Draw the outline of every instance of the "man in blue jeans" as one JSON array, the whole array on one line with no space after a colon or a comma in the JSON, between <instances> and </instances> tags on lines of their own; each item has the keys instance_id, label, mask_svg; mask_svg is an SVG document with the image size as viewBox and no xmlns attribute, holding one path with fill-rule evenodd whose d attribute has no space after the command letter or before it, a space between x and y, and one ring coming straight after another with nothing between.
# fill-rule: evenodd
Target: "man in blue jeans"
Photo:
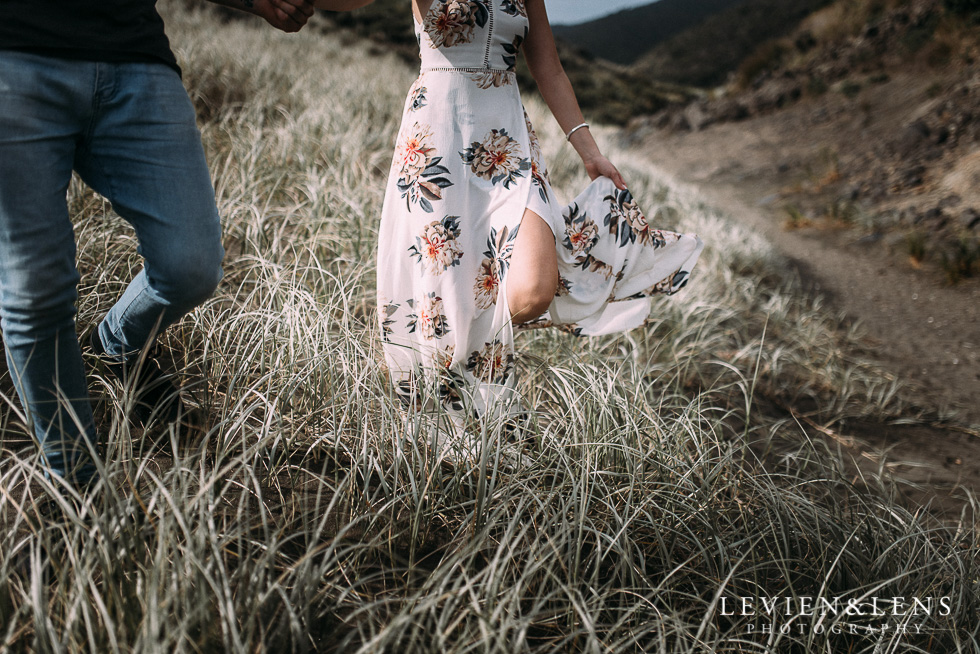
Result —
<instances>
[{"instance_id":1,"label":"man in blue jeans","mask_svg":"<svg viewBox=\"0 0 980 654\"><path fill-rule=\"evenodd\" d=\"M0 321L9 372L29 416L48 471L80 487L90 485L97 471L91 457L96 435L74 320L79 276L75 263L75 240L65 197L73 169L135 228L144 267L95 330L92 346L123 378L135 372L139 352L162 330L209 297L221 279L223 254L218 213L193 108L181 82L179 70L153 0L0 0ZM210 0L261 16L272 25L287 32L300 30L314 10L306 0ZM140 370L160 373L154 363Z\"/></svg>"}]
</instances>

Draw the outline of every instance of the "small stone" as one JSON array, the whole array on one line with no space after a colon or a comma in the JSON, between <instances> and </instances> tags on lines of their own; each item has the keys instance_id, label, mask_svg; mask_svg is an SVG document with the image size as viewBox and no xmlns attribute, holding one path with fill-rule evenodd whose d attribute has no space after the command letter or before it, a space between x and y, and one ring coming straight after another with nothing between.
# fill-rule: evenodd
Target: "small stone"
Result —
<instances>
[{"instance_id":1,"label":"small stone","mask_svg":"<svg viewBox=\"0 0 980 654\"><path fill-rule=\"evenodd\" d=\"M883 238L883 234L880 232L874 232L874 233L864 236L855 241L855 244L860 245L870 245L874 244L878 242Z\"/></svg>"},{"instance_id":2,"label":"small stone","mask_svg":"<svg viewBox=\"0 0 980 654\"><path fill-rule=\"evenodd\" d=\"M667 110L661 110L652 117L650 121L655 128L662 129L666 128L670 125L671 119L671 113Z\"/></svg>"},{"instance_id":3,"label":"small stone","mask_svg":"<svg viewBox=\"0 0 980 654\"><path fill-rule=\"evenodd\" d=\"M964 210L960 215L960 222L966 229L975 229L980 228L980 211L972 207L971 207Z\"/></svg>"},{"instance_id":4,"label":"small stone","mask_svg":"<svg viewBox=\"0 0 980 654\"><path fill-rule=\"evenodd\" d=\"M905 171L902 176L902 184L906 187L914 187L919 186L923 183L926 170L923 165L914 165Z\"/></svg>"},{"instance_id":5,"label":"small stone","mask_svg":"<svg viewBox=\"0 0 980 654\"><path fill-rule=\"evenodd\" d=\"M691 131L691 126L684 112L679 112L672 115L669 123L671 131Z\"/></svg>"},{"instance_id":6,"label":"small stone","mask_svg":"<svg viewBox=\"0 0 980 654\"><path fill-rule=\"evenodd\" d=\"M941 208L954 207L958 205L962 202L962 198L957 194L953 193L945 197L940 201L938 206Z\"/></svg>"},{"instance_id":7,"label":"small stone","mask_svg":"<svg viewBox=\"0 0 980 654\"><path fill-rule=\"evenodd\" d=\"M695 103L688 106L684 113L686 121L692 131L697 132L709 125L712 121L711 117L700 104Z\"/></svg>"}]
</instances>

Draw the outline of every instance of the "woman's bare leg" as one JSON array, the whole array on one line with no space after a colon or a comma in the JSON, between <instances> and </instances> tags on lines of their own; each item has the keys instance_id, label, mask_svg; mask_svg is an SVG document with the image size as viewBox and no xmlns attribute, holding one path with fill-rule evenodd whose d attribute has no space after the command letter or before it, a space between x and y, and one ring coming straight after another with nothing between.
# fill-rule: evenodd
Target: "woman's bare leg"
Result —
<instances>
[{"instance_id":1,"label":"woman's bare leg","mask_svg":"<svg viewBox=\"0 0 980 654\"><path fill-rule=\"evenodd\" d=\"M531 321L541 316L549 307L555 295L559 279L556 247L554 235L544 219L531 210L526 210L519 229L507 274L507 299L514 324L520 324Z\"/></svg>"}]
</instances>

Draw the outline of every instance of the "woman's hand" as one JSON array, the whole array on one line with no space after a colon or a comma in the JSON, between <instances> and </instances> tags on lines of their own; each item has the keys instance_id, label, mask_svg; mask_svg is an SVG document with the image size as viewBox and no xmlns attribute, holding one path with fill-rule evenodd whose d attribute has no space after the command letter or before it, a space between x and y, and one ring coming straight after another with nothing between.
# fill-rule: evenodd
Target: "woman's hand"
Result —
<instances>
[{"instance_id":1,"label":"woman's hand","mask_svg":"<svg viewBox=\"0 0 980 654\"><path fill-rule=\"evenodd\" d=\"M592 180L600 176L604 176L610 178L615 184L618 189L623 190L627 189L626 183L618 170L605 156L600 155L597 157L584 162L586 170Z\"/></svg>"}]
</instances>

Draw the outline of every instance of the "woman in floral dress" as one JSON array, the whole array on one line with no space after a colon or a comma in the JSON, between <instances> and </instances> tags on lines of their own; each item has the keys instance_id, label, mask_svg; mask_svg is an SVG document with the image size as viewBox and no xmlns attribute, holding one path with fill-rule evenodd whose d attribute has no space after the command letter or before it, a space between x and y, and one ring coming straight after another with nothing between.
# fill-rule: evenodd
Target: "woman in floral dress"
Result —
<instances>
[{"instance_id":1,"label":"woman in floral dress","mask_svg":"<svg viewBox=\"0 0 980 654\"><path fill-rule=\"evenodd\" d=\"M543 0L413 0L415 27L421 51L421 71L406 100L382 213L378 261L378 308L385 358L395 387L408 405L450 416L458 433L470 418L485 424L495 416L512 414L519 409L515 383L514 329L554 326L581 336L629 330L642 324L649 314L652 294L672 294L685 284L703 246L698 237L657 230L648 225L615 166L602 154L587 127L556 50ZM516 58L521 50L547 104L594 181L568 206L562 207L553 193L535 134L522 105L515 74ZM344 10L368 4L369 0L320 0L321 7Z\"/></svg>"}]
</instances>

